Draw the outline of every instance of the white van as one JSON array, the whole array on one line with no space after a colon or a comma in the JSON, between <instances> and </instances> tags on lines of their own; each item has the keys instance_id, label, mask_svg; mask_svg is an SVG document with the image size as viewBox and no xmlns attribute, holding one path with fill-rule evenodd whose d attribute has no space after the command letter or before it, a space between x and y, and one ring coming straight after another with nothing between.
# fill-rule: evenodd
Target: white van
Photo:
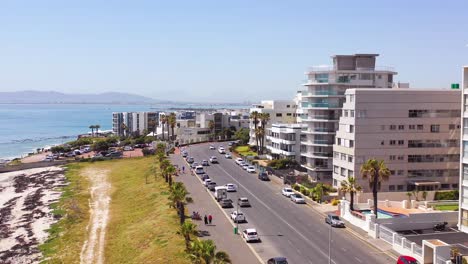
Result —
<instances>
[{"instance_id":1,"label":"white van","mask_svg":"<svg viewBox=\"0 0 468 264\"><path fill-rule=\"evenodd\" d=\"M195 173L198 174L204 174L205 173L204 170L203 166L197 166L195 169Z\"/></svg>"},{"instance_id":2,"label":"white van","mask_svg":"<svg viewBox=\"0 0 468 264\"><path fill-rule=\"evenodd\" d=\"M218 150L219 153L221 154L225 154L225 149L223 147L219 147Z\"/></svg>"},{"instance_id":3,"label":"white van","mask_svg":"<svg viewBox=\"0 0 468 264\"><path fill-rule=\"evenodd\" d=\"M227 188L224 186L216 186L214 195L216 199L218 202L223 199L226 199L227 197Z\"/></svg>"}]
</instances>

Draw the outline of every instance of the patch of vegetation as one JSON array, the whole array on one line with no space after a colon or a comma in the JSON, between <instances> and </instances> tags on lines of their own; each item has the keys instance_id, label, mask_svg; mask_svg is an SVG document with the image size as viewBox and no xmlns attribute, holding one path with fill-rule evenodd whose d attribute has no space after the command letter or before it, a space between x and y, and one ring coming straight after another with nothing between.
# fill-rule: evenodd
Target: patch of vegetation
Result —
<instances>
[{"instance_id":1,"label":"patch of vegetation","mask_svg":"<svg viewBox=\"0 0 468 264\"><path fill-rule=\"evenodd\" d=\"M289 168L289 167L297 164L297 162L291 159L275 159L277 160L272 160L268 163L268 167L269 166L275 169L284 169Z\"/></svg>"},{"instance_id":2,"label":"patch of vegetation","mask_svg":"<svg viewBox=\"0 0 468 264\"><path fill-rule=\"evenodd\" d=\"M88 180L80 175L80 171L87 165L79 163L68 165L65 175L69 183L63 190L62 196L58 203L52 205L54 216L62 218L49 229L49 239L43 244L39 246L44 256L44 263L79 263L81 249L87 234L86 226L89 220L89 203L90 195L88 190L89 186Z\"/></svg>"},{"instance_id":3,"label":"patch of vegetation","mask_svg":"<svg viewBox=\"0 0 468 264\"><path fill-rule=\"evenodd\" d=\"M434 209L444 211L458 211L459 207L458 208L458 204L453 204L449 205L434 205Z\"/></svg>"},{"instance_id":4,"label":"patch of vegetation","mask_svg":"<svg viewBox=\"0 0 468 264\"><path fill-rule=\"evenodd\" d=\"M251 149L250 146L246 145L244 146L238 146L234 148L234 151L239 154L243 156L258 156L258 154Z\"/></svg>"},{"instance_id":5,"label":"patch of vegetation","mask_svg":"<svg viewBox=\"0 0 468 264\"><path fill-rule=\"evenodd\" d=\"M457 190L454 190L450 191L438 191L435 193L434 200L458 200L459 198L459 191Z\"/></svg>"},{"instance_id":6,"label":"patch of vegetation","mask_svg":"<svg viewBox=\"0 0 468 264\"><path fill-rule=\"evenodd\" d=\"M239 130L235 131L234 136L235 139L240 141L240 144L247 144L250 138L249 131L249 129L245 128L240 128Z\"/></svg>"}]
</instances>

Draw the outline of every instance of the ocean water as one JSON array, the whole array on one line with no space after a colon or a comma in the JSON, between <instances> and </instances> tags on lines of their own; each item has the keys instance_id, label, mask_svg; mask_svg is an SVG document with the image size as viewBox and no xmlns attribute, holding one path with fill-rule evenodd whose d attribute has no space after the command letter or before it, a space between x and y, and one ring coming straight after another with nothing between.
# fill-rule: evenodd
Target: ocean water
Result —
<instances>
[{"instance_id":1,"label":"ocean water","mask_svg":"<svg viewBox=\"0 0 468 264\"><path fill-rule=\"evenodd\" d=\"M0 159L10 159L16 157L20 157L34 151L35 149L58 144L73 140L80 134L86 133L90 131L89 126L97 124L101 126L100 130L112 130L112 112L135 111L152 111L163 110L175 107L211 108L213 106L201 105L125 105L77 104L0 104ZM249 106L215 106L218 108L241 108Z\"/></svg>"}]
</instances>

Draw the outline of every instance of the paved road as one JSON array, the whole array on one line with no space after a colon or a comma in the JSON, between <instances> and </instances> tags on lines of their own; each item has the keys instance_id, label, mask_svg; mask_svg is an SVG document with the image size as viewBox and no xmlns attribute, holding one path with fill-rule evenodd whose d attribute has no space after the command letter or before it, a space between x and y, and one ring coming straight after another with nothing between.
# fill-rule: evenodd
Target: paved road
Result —
<instances>
[{"instance_id":1,"label":"paved road","mask_svg":"<svg viewBox=\"0 0 468 264\"><path fill-rule=\"evenodd\" d=\"M264 261L273 256L286 256L291 264L300 264L311 263L316 264L329 263L329 238L331 232L331 263L340 264L389 263L395 263L395 260L366 243L353 236L344 229L331 228L325 224L322 216L308 205L298 205L281 195L280 186L272 182L263 182L257 179L256 175L248 173L235 164L234 160L229 160L215 150L209 150L208 144L189 146L189 155L194 157L199 164L203 159L207 159L211 156L218 156L219 163L206 168L207 174L219 185L230 183L238 184L238 192L228 194L232 200L237 200L237 197L248 197L253 207L241 209L247 217L248 223L240 224L240 230L250 227L256 228L261 238L261 243L252 244L255 251ZM225 209L230 212L235 209Z\"/></svg>"}]
</instances>

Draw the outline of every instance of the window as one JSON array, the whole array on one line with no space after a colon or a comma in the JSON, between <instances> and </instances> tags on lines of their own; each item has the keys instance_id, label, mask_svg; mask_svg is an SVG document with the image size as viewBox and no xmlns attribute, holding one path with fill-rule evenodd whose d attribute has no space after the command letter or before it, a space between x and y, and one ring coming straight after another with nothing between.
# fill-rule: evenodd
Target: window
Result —
<instances>
[{"instance_id":1,"label":"window","mask_svg":"<svg viewBox=\"0 0 468 264\"><path fill-rule=\"evenodd\" d=\"M382 145L386 144L384 142L386 141L381 141L381 145Z\"/></svg>"},{"instance_id":2,"label":"window","mask_svg":"<svg viewBox=\"0 0 468 264\"><path fill-rule=\"evenodd\" d=\"M290 108L290 105L285 106L288 108Z\"/></svg>"},{"instance_id":3,"label":"window","mask_svg":"<svg viewBox=\"0 0 468 264\"><path fill-rule=\"evenodd\" d=\"M291 113L287 113L287 116L292 116L292 114Z\"/></svg>"},{"instance_id":4,"label":"window","mask_svg":"<svg viewBox=\"0 0 468 264\"><path fill-rule=\"evenodd\" d=\"M398 185L397 188L398 191L403 191L404 189L404 185Z\"/></svg>"},{"instance_id":5,"label":"window","mask_svg":"<svg viewBox=\"0 0 468 264\"><path fill-rule=\"evenodd\" d=\"M354 177L354 171L350 170L348 170L348 177Z\"/></svg>"},{"instance_id":6,"label":"window","mask_svg":"<svg viewBox=\"0 0 468 264\"><path fill-rule=\"evenodd\" d=\"M404 160L404 156L402 155L400 155L396 158L399 160Z\"/></svg>"},{"instance_id":7,"label":"window","mask_svg":"<svg viewBox=\"0 0 468 264\"><path fill-rule=\"evenodd\" d=\"M397 173L398 176L402 176L404 173L404 171L402 170L398 170Z\"/></svg>"},{"instance_id":8,"label":"window","mask_svg":"<svg viewBox=\"0 0 468 264\"><path fill-rule=\"evenodd\" d=\"M350 96L350 102L354 102L354 96L352 93Z\"/></svg>"},{"instance_id":9,"label":"window","mask_svg":"<svg viewBox=\"0 0 468 264\"><path fill-rule=\"evenodd\" d=\"M350 140L349 143L349 147L352 148L354 147L354 140Z\"/></svg>"},{"instance_id":10,"label":"window","mask_svg":"<svg viewBox=\"0 0 468 264\"><path fill-rule=\"evenodd\" d=\"M337 145L341 146L341 138L336 138L337 140Z\"/></svg>"},{"instance_id":11,"label":"window","mask_svg":"<svg viewBox=\"0 0 468 264\"><path fill-rule=\"evenodd\" d=\"M396 156L394 155L390 155L389 158L391 160L395 160L396 158Z\"/></svg>"},{"instance_id":12,"label":"window","mask_svg":"<svg viewBox=\"0 0 468 264\"><path fill-rule=\"evenodd\" d=\"M417 130L423 130L424 128L424 126L422 125L417 125Z\"/></svg>"},{"instance_id":13,"label":"window","mask_svg":"<svg viewBox=\"0 0 468 264\"><path fill-rule=\"evenodd\" d=\"M382 79L382 75L378 74L377 77L378 79Z\"/></svg>"},{"instance_id":14,"label":"window","mask_svg":"<svg viewBox=\"0 0 468 264\"><path fill-rule=\"evenodd\" d=\"M409 129L411 130L415 130L416 128L416 126L414 125L409 125Z\"/></svg>"},{"instance_id":15,"label":"window","mask_svg":"<svg viewBox=\"0 0 468 264\"><path fill-rule=\"evenodd\" d=\"M409 110L408 113L408 117L413 118L429 118L448 117L460 117L461 115L460 111L454 110Z\"/></svg>"},{"instance_id":16,"label":"window","mask_svg":"<svg viewBox=\"0 0 468 264\"><path fill-rule=\"evenodd\" d=\"M404 145L404 140L398 140L398 145Z\"/></svg>"},{"instance_id":17,"label":"window","mask_svg":"<svg viewBox=\"0 0 468 264\"><path fill-rule=\"evenodd\" d=\"M431 132L434 133L439 133L440 131L440 125L431 125Z\"/></svg>"},{"instance_id":18,"label":"window","mask_svg":"<svg viewBox=\"0 0 468 264\"><path fill-rule=\"evenodd\" d=\"M346 161L346 154L342 153L341 154L341 160Z\"/></svg>"},{"instance_id":19,"label":"window","mask_svg":"<svg viewBox=\"0 0 468 264\"><path fill-rule=\"evenodd\" d=\"M395 191L395 185L389 185L389 191Z\"/></svg>"},{"instance_id":20,"label":"window","mask_svg":"<svg viewBox=\"0 0 468 264\"><path fill-rule=\"evenodd\" d=\"M390 170L390 174L392 175L395 175L395 170Z\"/></svg>"},{"instance_id":21,"label":"window","mask_svg":"<svg viewBox=\"0 0 468 264\"><path fill-rule=\"evenodd\" d=\"M450 188L450 184L441 184L441 189L449 189Z\"/></svg>"},{"instance_id":22,"label":"window","mask_svg":"<svg viewBox=\"0 0 468 264\"><path fill-rule=\"evenodd\" d=\"M367 116L367 111L365 110L357 110L357 117L360 118L366 118Z\"/></svg>"},{"instance_id":23,"label":"window","mask_svg":"<svg viewBox=\"0 0 468 264\"><path fill-rule=\"evenodd\" d=\"M349 131L350 133L354 133L354 125L349 125Z\"/></svg>"},{"instance_id":24,"label":"window","mask_svg":"<svg viewBox=\"0 0 468 264\"><path fill-rule=\"evenodd\" d=\"M346 169L345 168L341 168L340 175L342 176L346 176Z\"/></svg>"},{"instance_id":25,"label":"window","mask_svg":"<svg viewBox=\"0 0 468 264\"><path fill-rule=\"evenodd\" d=\"M338 159L340 155L340 153L336 152L334 152L334 158L337 158Z\"/></svg>"},{"instance_id":26,"label":"window","mask_svg":"<svg viewBox=\"0 0 468 264\"><path fill-rule=\"evenodd\" d=\"M452 188L456 189L457 187L458 189L458 184L452 184Z\"/></svg>"},{"instance_id":27,"label":"window","mask_svg":"<svg viewBox=\"0 0 468 264\"><path fill-rule=\"evenodd\" d=\"M338 174L339 172L339 167L338 166L334 166L334 173Z\"/></svg>"},{"instance_id":28,"label":"window","mask_svg":"<svg viewBox=\"0 0 468 264\"><path fill-rule=\"evenodd\" d=\"M353 162L353 156L349 155L348 156L348 162Z\"/></svg>"},{"instance_id":29,"label":"window","mask_svg":"<svg viewBox=\"0 0 468 264\"><path fill-rule=\"evenodd\" d=\"M282 113L276 113L276 117L282 117Z\"/></svg>"},{"instance_id":30,"label":"window","mask_svg":"<svg viewBox=\"0 0 468 264\"><path fill-rule=\"evenodd\" d=\"M456 125L454 124L449 124L449 130L453 130L456 129Z\"/></svg>"},{"instance_id":31,"label":"window","mask_svg":"<svg viewBox=\"0 0 468 264\"><path fill-rule=\"evenodd\" d=\"M404 125L399 125L398 128L398 130L404 130L405 125L404 127Z\"/></svg>"},{"instance_id":32,"label":"window","mask_svg":"<svg viewBox=\"0 0 468 264\"><path fill-rule=\"evenodd\" d=\"M344 117L348 117L348 110L343 110L343 113Z\"/></svg>"},{"instance_id":33,"label":"window","mask_svg":"<svg viewBox=\"0 0 468 264\"><path fill-rule=\"evenodd\" d=\"M396 130L396 125L390 125L390 130Z\"/></svg>"},{"instance_id":34,"label":"window","mask_svg":"<svg viewBox=\"0 0 468 264\"><path fill-rule=\"evenodd\" d=\"M394 140L390 140L390 145L395 145L396 143L396 141Z\"/></svg>"},{"instance_id":35,"label":"window","mask_svg":"<svg viewBox=\"0 0 468 264\"><path fill-rule=\"evenodd\" d=\"M354 110L350 110L350 117L354 117Z\"/></svg>"}]
</instances>

